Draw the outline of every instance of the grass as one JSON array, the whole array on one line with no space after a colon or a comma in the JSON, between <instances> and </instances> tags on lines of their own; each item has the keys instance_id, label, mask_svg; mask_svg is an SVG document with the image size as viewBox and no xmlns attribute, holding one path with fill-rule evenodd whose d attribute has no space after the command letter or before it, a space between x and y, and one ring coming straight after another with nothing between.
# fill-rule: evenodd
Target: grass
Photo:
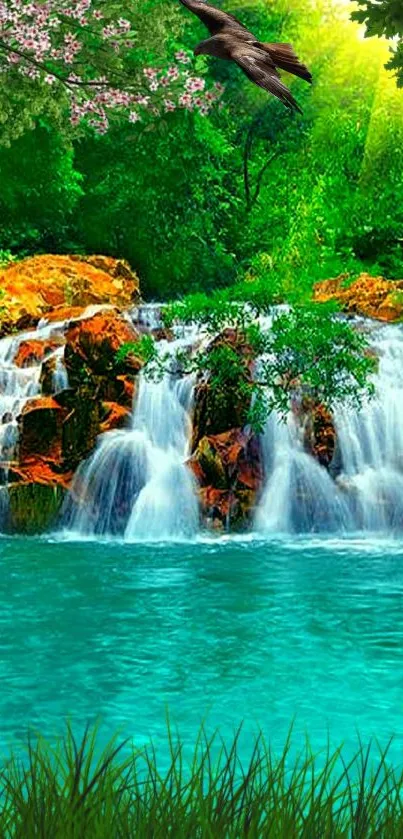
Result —
<instances>
[{"instance_id":1,"label":"grass","mask_svg":"<svg viewBox=\"0 0 403 839\"><path fill-rule=\"evenodd\" d=\"M204 729L200 730L190 765L184 760L182 741L173 736L168 724L170 766L160 774L154 749L150 746L137 750L133 747L129 757L124 756L127 743L111 742L98 758L97 731L87 729L78 743L69 725L64 737L53 747L40 739L28 740L26 756L13 756L0 768L0 837L22 839L116 839L126 837L161 839L234 839L240 837L263 837L267 839L333 839L396 838L403 836L403 773L397 774L387 763L388 748L378 749L375 763L371 744L365 748L360 742L356 756L348 764L344 761L342 748L331 753L329 748L319 764L307 741L289 770L291 733L281 754L276 757L261 734L255 738L248 766L242 766L239 757L239 729L228 747L216 734L209 738Z\"/></svg>"}]
</instances>

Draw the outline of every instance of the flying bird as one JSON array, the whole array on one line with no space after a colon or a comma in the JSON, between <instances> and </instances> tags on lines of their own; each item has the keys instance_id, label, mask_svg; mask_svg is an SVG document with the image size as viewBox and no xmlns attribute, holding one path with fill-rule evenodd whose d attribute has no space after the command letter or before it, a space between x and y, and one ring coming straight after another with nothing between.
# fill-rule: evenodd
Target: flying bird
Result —
<instances>
[{"instance_id":1,"label":"flying bird","mask_svg":"<svg viewBox=\"0 0 403 839\"><path fill-rule=\"evenodd\" d=\"M194 50L195 55L204 54L235 62L252 82L275 96L288 108L302 112L300 107L285 84L281 80L278 69L284 70L311 83L312 75L306 66L300 62L291 45L286 43L264 43L256 39L255 35L251 32L232 15L214 7L201 0L179 0L182 4L197 16L209 30L211 37L199 43Z\"/></svg>"}]
</instances>

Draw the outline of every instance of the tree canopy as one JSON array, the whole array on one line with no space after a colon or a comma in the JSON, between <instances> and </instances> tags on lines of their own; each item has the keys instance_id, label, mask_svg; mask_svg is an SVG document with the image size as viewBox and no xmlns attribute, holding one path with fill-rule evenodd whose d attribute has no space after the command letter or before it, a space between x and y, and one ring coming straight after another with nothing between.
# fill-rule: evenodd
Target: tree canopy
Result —
<instances>
[{"instance_id":1,"label":"tree canopy","mask_svg":"<svg viewBox=\"0 0 403 839\"><path fill-rule=\"evenodd\" d=\"M394 44L391 50L392 55L385 66L396 73L398 86L403 88L403 7L400 0L368 0L356 0L360 8L352 13L352 19L366 25L366 37L376 36L394 40Z\"/></svg>"},{"instance_id":2,"label":"tree canopy","mask_svg":"<svg viewBox=\"0 0 403 839\"><path fill-rule=\"evenodd\" d=\"M402 93L384 67L389 47L380 39L360 39L360 27L349 20L344 9L328 0L316 0L308 17L305 0L252 0L238 8L235 0L230 9L265 41L290 41L314 74L312 89L296 78L287 79L305 113L294 116L252 84L229 62L190 58L193 45L204 34L202 23L168 0L119 0L106 4L93 0L85 15L102 10L108 19L96 21L96 37L84 28L85 43L73 60L85 59L84 76L99 76L105 48L112 73L121 72L137 97L139 85L147 87L146 102L108 109L109 131L98 135L88 121L93 118L88 110L77 126L71 125L73 94L58 80L50 84L41 78L30 78L13 64L0 76L1 124L0 168L2 173L0 247L18 257L38 252L101 252L128 259L139 273L145 297L167 299L198 290L215 290L247 277L308 298L313 281L341 273L367 270L394 278L402 276L403 202L402 154L403 124ZM116 54L101 30L122 18L130 22L130 36ZM180 72L170 106L165 106L166 91L162 79ZM77 19L69 17L63 30L59 17L52 38L75 31ZM70 72L64 60L44 61L47 71ZM216 98L208 114L203 103L209 91ZM133 124L128 117L133 110L141 117ZM188 91L196 79L203 90ZM18 15L28 5L20 0Z\"/></svg>"}]
</instances>

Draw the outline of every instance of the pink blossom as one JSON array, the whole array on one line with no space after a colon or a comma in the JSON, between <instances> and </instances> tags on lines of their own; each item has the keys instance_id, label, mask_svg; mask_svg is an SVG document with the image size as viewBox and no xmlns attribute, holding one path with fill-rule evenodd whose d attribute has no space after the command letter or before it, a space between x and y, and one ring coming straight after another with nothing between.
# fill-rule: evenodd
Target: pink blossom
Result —
<instances>
[{"instance_id":1,"label":"pink blossom","mask_svg":"<svg viewBox=\"0 0 403 839\"><path fill-rule=\"evenodd\" d=\"M192 93L204 90L205 86L205 80L199 77L189 77L186 81L185 86L188 91Z\"/></svg>"},{"instance_id":2,"label":"pink blossom","mask_svg":"<svg viewBox=\"0 0 403 839\"><path fill-rule=\"evenodd\" d=\"M179 105L182 107L190 109L193 105L193 101L192 96L188 93L184 93L186 94L182 94L179 98Z\"/></svg>"},{"instance_id":3,"label":"pink blossom","mask_svg":"<svg viewBox=\"0 0 403 839\"><path fill-rule=\"evenodd\" d=\"M207 89L204 78L192 75L188 68L192 60L188 52L183 49L175 52L175 63L164 67L144 66L137 88L130 73L125 80L124 72L116 61L116 56L120 57L124 68L124 59L133 49L135 35L130 20L112 15L113 4L98 0L0 0L0 72L4 77L16 71L36 84L63 85L70 101L70 123L77 127L83 120L101 135L107 131L113 114L124 115L134 124L141 119L137 108L143 108L144 118L158 117L179 107L192 111L197 108L204 116L222 93L223 87L218 83L211 89ZM103 75L99 76L99 63L102 58L105 69ZM98 45L103 42L102 53L98 53ZM149 92L144 91L144 80ZM87 37L90 25L91 38Z\"/></svg>"},{"instance_id":4,"label":"pink blossom","mask_svg":"<svg viewBox=\"0 0 403 839\"><path fill-rule=\"evenodd\" d=\"M189 64L191 60L189 56L184 50L180 50L175 53L175 59L179 62L185 64Z\"/></svg>"}]
</instances>

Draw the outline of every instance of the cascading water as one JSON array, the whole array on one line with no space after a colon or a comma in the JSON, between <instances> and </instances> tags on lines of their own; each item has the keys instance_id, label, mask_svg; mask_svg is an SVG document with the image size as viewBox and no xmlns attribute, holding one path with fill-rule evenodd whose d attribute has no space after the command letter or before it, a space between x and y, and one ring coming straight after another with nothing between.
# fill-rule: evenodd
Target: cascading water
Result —
<instances>
[{"instance_id":1,"label":"cascading water","mask_svg":"<svg viewBox=\"0 0 403 839\"><path fill-rule=\"evenodd\" d=\"M336 450L328 470L304 449L303 435L293 414L285 424L273 413L268 419L262 443L265 478L255 517L255 528L262 533L325 531L387 531L403 529L403 328L397 325L380 325L370 321L362 321L380 363L375 378L375 396L367 401L359 412L341 405L335 410ZM203 337L194 329L182 328L173 341L159 340L160 349L171 356L171 369L159 382L149 382L143 374L139 375L131 427L127 430L111 431L101 436L93 454L77 471L64 509L64 524L69 530L82 536L104 535L120 536L127 540L161 540L194 537L199 529L198 492L187 464L193 385L191 377L180 377L176 370L174 357L177 349L194 347ZM34 330L0 340L0 455L3 486L0 499L2 508L9 465L14 461L18 450L18 418L27 400L40 396L41 364L34 360L31 366L21 367L15 361L22 342L44 340L63 335L67 323L42 323ZM69 384L63 357L64 348L55 342L45 357L52 360L50 386L55 393L65 390ZM138 329L160 336L160 305L139 306L129 314ZM88 317L93 313L88 308L83 316Z\"/></svg>"},{"instance_id":2,"label":"cascading water","mask_svg":"<svg viewBox=\"0 0 403 839\"><path fill-rule=\"evenodd\" d=\"M256 525L258 530L266 533L299 532L307 532L313 530L339 530L348 529L353 526L353 520L346 500L327 471L309 454L303 448L294 419L290 416L286 423L273 413L268 420L262 442L263 457L267 478L261 500L256 513Z\"/></svg>"},{"instance_id":3,"label":"cascading water","mask_svg":"<svg viewBox=\"0 0 403 839\"><path fill-rule=\"evenodd\" d=\"M17 419L28 399L34 398L40 394L41 363L33 363L25 367L18 366L15 361L20 345L24 342L45 340L62 334L65 324L61 322L50 324L43 322L37 329L14 336L9 336L0 340L0 460L7 462L13 458L18 440L18 432ZM55 358L55 371L53 377L53 390L56 392L68 386L68 379L63 360L63 348L48 352L46 359Z\"/></svg>"},{"instance_id":4,"label":"cascading water","mask_svg":"<svg viewBox=\"0 0 403 839\"><path fill-rule=\"evenodd\" d=\"M400 326L385 326L374 330L371 343L379 359L379 367L374 380L375 394L358 413L340 406L335 414L335 424L338 443L336 466L339 470L336 481L347 495L357 529L380 531L403 527L403 332Z\"/></svg>"},{"instance_id":5,"label":"cascading water","mask_svg":"<svg viewBox=\"0 0 403 839\"><path fill-rule=\"evenodd\" d=\"M262 443L266 480L260 503L256 513L256 526L262 532L325 531L380 531L403 527L403 332L399 326L376 326L368 324L371 333L371 343L379 359L378 371L374 378L375 396L367 400L360 411L338 405L334 413L337 445L330 473L304 450L297 427L291 416L285 424L273 414L268 420Z\"/></svg>"},{"instance_id":6,"label":"cascading water","mask_svg":"<svg viewBox=\"0 0 403 839\"><path fill-rule=\"evenodd\" d=\"M198 502L193 477L185 462L188 452L190 432L190 412L193 386L192 377L178 378L172 369L157 382L147 381L144 375L140 374L138 392L135 403L131 429L106 433L100 437L95 452L78 470L65 508L64 519L67 529L83 536L100 535L121 535L126 541L139 540L149 541L188 538L196 534L198 527ZM160 342L173 357L179 346L185 342L181 339L172 343Z\"/></svg>"}]
</instances>

